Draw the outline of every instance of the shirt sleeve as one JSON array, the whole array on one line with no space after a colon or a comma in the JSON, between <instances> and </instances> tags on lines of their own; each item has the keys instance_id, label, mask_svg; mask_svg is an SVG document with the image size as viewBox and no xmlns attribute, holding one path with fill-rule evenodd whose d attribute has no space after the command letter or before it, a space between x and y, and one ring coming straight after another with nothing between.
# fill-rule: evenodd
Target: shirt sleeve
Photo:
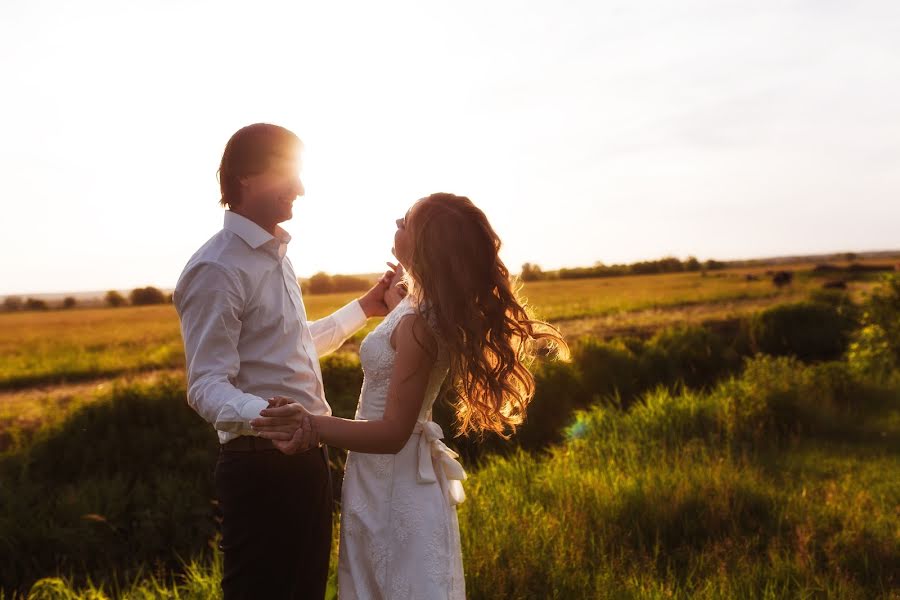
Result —
<instances>
[{"instance_id":1,"label":"shirt sleeve","mask_svg":"<svg viewBox=\"0 0 900 600\"><path fill-rule=\"evenodd\" d=\"M337 350L347 338L360 329L366 323L367 318L357 299L348 304L326 317L309 323L309 328L317 352L320 357Z\"/></svg>"},{"instance_id":2,"label":"shirt sleeve","mask_svg":"<svg viewBox=\"0 0 900 600\"><path fill-rule=\"evenodd\" d=\"M268 402L257 396L243 392L232 385L240 369L238 346L242 324L243 296L239 282L223 267L215 263L200 263L188 269L179 280L173 298L180 320L186 358L187 376L187 401L192 408L218 430L248 435L257 435L249 426L249 420L259 416L259 411L267 407Z\"/></svg>"}]
</instances>

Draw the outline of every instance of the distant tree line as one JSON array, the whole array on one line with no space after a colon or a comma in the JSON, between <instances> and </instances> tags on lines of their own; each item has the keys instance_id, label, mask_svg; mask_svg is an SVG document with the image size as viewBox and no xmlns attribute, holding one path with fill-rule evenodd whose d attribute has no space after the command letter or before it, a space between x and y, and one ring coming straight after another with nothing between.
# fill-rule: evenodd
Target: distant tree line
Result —
<instances>
[{"instance_id":1,"label":"distant tree line","mask_svg":"<svg viewBox=\"0 0 900 600\"><path fill-rule=\"evenodd\" d=\"M118 307L130 304L133 306L141 306L163 304L172 302L172 294L166 294L161 290L152 286L148 286L143 288L137 288L131 291L127 300L118 291L108 291L104 299L106 305L112 307Z\"/></svg>"},{"instance_id":2,"label":"distant tree line","mask_svg":"<svg viewBox=\"0 0 900 600\"><path fill-rule=\"evenodd\" d=\"M606 265L602 263L598 263L592 267L564 268L557 271L542 271L538 265L531 263L526 263L522 265L521 278L525 281L532 281L554 279L569 279L615 277L630 275L639 275L706 271L723 269L727 267L727 263L710 259L703 262L692 256L683 261L674 257L666 257L662 259L625 264Z\"/></svg>"},{"instance_id":3,"label":"distant tree line","mask_svg":"<svg viewBox=\"0 0 900 600\"><path fill-rule=\"evenodd\" d=\"M128 305L137 306L172 303L172 296L153 286L133 289L127 298L117 291L112 290L107 292L103 299L105 305L111 307L119 307ZM43 311L51 308L72 309L78 305L77 299L73 296L67 296L59 303L52 306L45 300L31 297L23 298L19 296L6 296L3 301L3 310L7 312L22 311Z\"/></svg>"},{"instance_id":4,"label":"distant tree line","mask_svg":"<svg viewBox=\"0 0 900 600\"><path fill-rule=\"evenodd\" d=\"M23 299L18 296L9 296L4 299L3 306L5 311L15 311L24 310L35 311L48 310L49 306L45 300L30 297Z\"/></svg>"},{"instance_id":5,"label":"distant tree line","mask_svg":"<svg viewBox=\"0 0 900 600\"><path fill-rule=\"evenodd\" d=\"M346 275L330 275L324 272L318 272L305 281L301 282L304 292L310 294L322 294L368 290L372 283L371 281L363 277Z\"/></svg>"}]
</instances>

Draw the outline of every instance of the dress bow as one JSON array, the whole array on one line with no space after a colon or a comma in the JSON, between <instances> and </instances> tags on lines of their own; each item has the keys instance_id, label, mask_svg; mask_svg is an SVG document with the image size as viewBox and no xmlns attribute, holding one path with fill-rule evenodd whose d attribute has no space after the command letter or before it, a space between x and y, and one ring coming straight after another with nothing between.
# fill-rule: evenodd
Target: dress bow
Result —
<instances>
[{"instance_id":1,"label":"dress bow","mask_svg":"<svg viewBox=\"0 0 900 600\"><path fill-rule=\"evenodd\" d=\"M465 493L461 482L467 478L465 471L457 459L459 455L441 441L444 435L439 425L432 421L418 421L412 433L421 433L418 445L418 467L417 478L420 483L429 483L440 482L441 487L445 490L450 505L455 506L462 503L465 499Z\"/></svg>"}]
</instances>

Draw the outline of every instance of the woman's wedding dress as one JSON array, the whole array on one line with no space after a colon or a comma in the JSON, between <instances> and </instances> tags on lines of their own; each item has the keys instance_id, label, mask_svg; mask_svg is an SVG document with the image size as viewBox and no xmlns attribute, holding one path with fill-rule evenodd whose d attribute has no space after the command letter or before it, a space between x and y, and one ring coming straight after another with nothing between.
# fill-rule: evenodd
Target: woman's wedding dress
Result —
<instances>
[{"instance_id":1,"label":"woman's wedding dress","mask_svg":"<svg viewBox=\"0 0 900 600\"><path fill-rule=\"evenodd\" d=\"M455 599L466 597L456 505L465 500L461 482L466 477L455 453L442 443L443 431L431 419L432 407L448 371L447 353L439 342L440 352L430 377L417 423L409 440L398 454L373 454L350 452L347 458L342 491L338 584L339 598L346 600ZM363 341L358 352L365 376L355 419L378 420L383 417L395 354L390 342L392 332L403 316L414 313L415 309L407 296Z\"/></svg>"}]
</instances>

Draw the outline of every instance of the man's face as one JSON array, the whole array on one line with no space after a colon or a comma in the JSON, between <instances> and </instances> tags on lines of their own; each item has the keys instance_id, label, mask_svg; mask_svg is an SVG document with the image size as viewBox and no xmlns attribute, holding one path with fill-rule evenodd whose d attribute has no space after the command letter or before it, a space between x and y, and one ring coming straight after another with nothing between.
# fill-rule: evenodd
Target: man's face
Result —
<instances>
[{"instance_id":1,"label":"man's face","mask_svg":"<svg viewBox=\"0 0 900 600\"><path fill-rule=\"evenodd\" d=\"M271 160L266 170L261 173L243 178L243 183L240 207L249 214L254 216L255 221L274 225L292 218L292 207L294 200L305 192L300 176L300 156L295 157L276 157Z\"/></svg>"}]
</instances>

